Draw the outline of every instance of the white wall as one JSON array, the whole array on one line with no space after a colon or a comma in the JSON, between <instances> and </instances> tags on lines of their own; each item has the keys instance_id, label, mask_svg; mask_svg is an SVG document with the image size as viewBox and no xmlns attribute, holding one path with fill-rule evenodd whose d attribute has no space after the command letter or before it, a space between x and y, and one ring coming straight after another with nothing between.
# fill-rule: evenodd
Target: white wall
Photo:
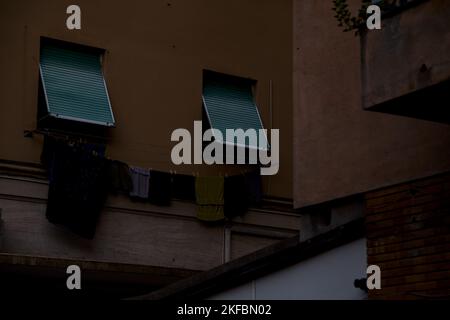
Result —
<instances>
[{"instance_id":1,"label":"white wall","mask_svg":"<svg viewBox=\"0 0 450 320\"><path fill-rule=\"evenodd\" d=\"M362 290L353 287L354 279L366 277L366 239L360 239L297 264L249 282L243 285L228 290L210 297L210 299L235 299L239 300L266 299L333 299L365 299L366 295Z\"/></svg>"}]
</instances>

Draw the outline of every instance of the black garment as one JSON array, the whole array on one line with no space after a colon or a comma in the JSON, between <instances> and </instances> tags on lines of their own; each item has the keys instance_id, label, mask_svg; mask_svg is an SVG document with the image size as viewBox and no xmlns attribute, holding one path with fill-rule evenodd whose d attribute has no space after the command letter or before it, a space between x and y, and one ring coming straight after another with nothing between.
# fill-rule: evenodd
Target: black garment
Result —
<instances>
[{"instance_id":1,"label":"black garment","mask_svg":"<svg viewBox=\"0 0 450 320\"><path fill-rule=\"evenodd\" d=\"M170 205L171 201L171 177L170 173L153 170L150 171L149 188L149 201L154 204L159 205L165 206Z\"/></svg>"},{"instance_id":2,"label":"black garment","mask_svg":"<svg viewBox=\"0 0 450 320\"><path fill-rule=\"evenodd\" d=\"M224 213L226 217L231 218L242 215L248 210L248 200L249 198L248 189L246 185L245 177L242 175L235 175L237 176L226 177L224 182L225 186L224 193Z\"/></svg>"},{"instance_id":3,"label":"black garment","mask_svg":"<svg viewBox=\"0 0 450 320\"><path fill-rule=\"evenodd\" d=\"M68 141L61 138L54 138L56 137L46 135L44 137L44 141L42 150L40 158L41 162L48 174L50 174L50 167L52 166L56 150L61 150L61 147L65 145L69 145ZM74 142L70 144L75 148L74 150L83 146L86 152L91 152L101 157L104 157L106 149L106 146L101 144L82 144Z\"/></svg>"},{"instance_id":4,"label":"black garment","mask_svg":"<svg viewBox=\"0 0 450 320\"><path fill-rule=\"evenodd\" d=\"M247 191L249 205L258 205L261 203L263 194L262 191L262 183L260 173L258 169L257 171L253 171L245 173L244 178L245 176L245 183Z\"/></svg>"},{"instance_id":5,"label":"black garment","mask_svg":"<svg viewBox=\"0 0 450 320\"><path fill-rule=\"evenodd\" d=\"M57 140L51 137L45 136L42 150L40 159L42 164L49 175L50 167L51 166L53 161L54 153L57 147Z\"/></svg>"},{"instance_id":6,"label":"black garment","mask_svg":"<svg viewBox=\"0 0 450 320\"><path fill-rule=\"evenodd\" d=\"M53 223L63 225L75 233L87 238L93 238L94 236L98 217L106 200L108 188L107 181L107 169L106 160L98 153L94 152L95 146L89 145L69 145L62 142L56 142L53 147L54 148L52 160L50 168L48 201L46 215L48 220Z\"/></svg>"},{"instance_id":7,"label":"black garment","mask_svg":"<svg viewBox=\"0 0 450 320\"><path fill-rule=\"evenodd\" d=\"M195 193L195 178L194 176L179 174L173 174L172 177L172 193L173 197L180 200L195 201L196 198Z\"/></svg>"},{"instance_id":8,"label":"black garment","mask_svg":"<svg viewBox=\"0 0 450 320\"><path fill-rule=\"evenodd\" d=\"M133 184L131 178L128 165L120 161L114 160L109 160L108 163L108 173L109 187L109 191L114 194L122 193L128 195L133 188Z\"/></svg>"}]
</instances>

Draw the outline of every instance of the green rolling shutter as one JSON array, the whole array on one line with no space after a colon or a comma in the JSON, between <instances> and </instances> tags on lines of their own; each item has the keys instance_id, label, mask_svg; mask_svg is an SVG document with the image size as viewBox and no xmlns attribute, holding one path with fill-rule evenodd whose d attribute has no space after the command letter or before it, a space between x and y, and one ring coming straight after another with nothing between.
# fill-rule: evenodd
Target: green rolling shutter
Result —
<instances>
[{"instance_id":1,"label":"green rolling shutter","mask_svg":"<svg viewBox=\"0 0 450 320\"><path fill-rule=\"evenodd\" d=\"M40 71L47 104L47 110L50 116L65 119L108 126L114 126L115 123L102 70L100 53L95 51L68 48L54 44L46 44L41 46L40 65Z\"/></svg>"},{"instance_id":2,"label":"green rolling shutter","mask_svg":"<svg viewBox=\"0 0 450 320\"><path fill-rule=\"evenodd\" d=\"M219 141L228 144L235 144L237 141L227 141L226 136L226 129L241 129L245 131L248 129L255 129L258 134L258 129L263 129L263 127L257 107L255 103L252 91L253 81L236 77L207 72L204 78L203 93L203 99L204 107L208 116L211 128L218 129L222 134L225 141ZM262 149L267 149L269 146L265 136L263 141L258 141L258 145L251 145L247 139L244 146L248 147Z\"/></svg>"}]
</instances>

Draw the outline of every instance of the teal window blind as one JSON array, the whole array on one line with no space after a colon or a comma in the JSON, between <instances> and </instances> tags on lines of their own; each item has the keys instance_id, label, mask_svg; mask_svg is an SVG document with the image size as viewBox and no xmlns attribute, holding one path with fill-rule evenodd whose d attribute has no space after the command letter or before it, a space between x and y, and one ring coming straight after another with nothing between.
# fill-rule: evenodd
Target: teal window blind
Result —
<instances>
[{"instance_id":1,"label":"teal window blind","mask_svg":"<svg viewBox=\"0 0 450 320\"><path fill-rule=\"evenodd\" d=\"M223 136L223 141L215 137L217 141L227 144L233 145L237 145L237 141L228 141L226 135L226 129L241 129L245 131L249 129L255 129L258 135L257 145L252 144L247 138L243 147L262 149L269 149L267 138L264 134L263 139L259 140L259 130L263 128L257 105L255 104L252 89L255 83L251 80L212 72L205 72L204 76L203 93L203 103L211 128L219 130Z\"/></svg>"},{"instance_id":2,"label":"teal window blind","mask_svg":"<svg viewBox=\"0 0 450 320\"><path fill-rule=\"evenodd\" d=\"M42 44L40 56L40 73L46 100L48 114L53 117L106 126L114 126L115 122L107 90L102 71L101 58L101 53L93 50L84 50L84 48L68 47L53 43L49 44Z\"/></svg>"}]
</instances>

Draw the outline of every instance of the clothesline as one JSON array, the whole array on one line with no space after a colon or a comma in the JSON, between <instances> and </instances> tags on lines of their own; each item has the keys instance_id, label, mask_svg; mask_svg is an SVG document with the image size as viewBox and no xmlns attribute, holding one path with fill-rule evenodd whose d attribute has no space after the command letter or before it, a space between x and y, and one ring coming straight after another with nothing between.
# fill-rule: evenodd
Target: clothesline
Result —
<instances>
[{"instance_id":1,"label":"clothesline","mask_svg":"<svg viewBox=\"0 0 450 320\"><path fill-rule=\"evenodd\" d=\"M132 201L147 201L158 206L170 206L173 198L197 202L197 219L212 222L220 221L246 212L249 205L259 203L262 197L261 184L261 178L258 171L252 171L231 176L205 176L181 174L131 166L121 161L109 159L104 156L106 148L105 144L95 144L85 143L78 140L72 141L46 136L44 142L41 159L49 174L49 194L46 214L49 221L55 223L64 225L73 231L83 236L90 238L94 236L97 218L104 204L108 193L128 195Z\"/></svg>"},{"instance_id":2,"label":"clothesline","mask_svg":"<svg viewBox=\"0 0 450 320\"><path fill-rule=\"evenodd\" d=\"M35 134L40 134L44 136L57 139L61 139L65 141L70 141L92 145L106 146L104 141L110 140L110 138L86 134L78 133L74 133L54 130L38 129L24 131L24 136L29 137ZM226 177L234 175L224 172L219 172L215 175L217 175ZM191 171L191 176L201 176L200 171ZM151 146L159 148L165 148L164 146L156 145L145 143L146 146ZM152 160L152 163L159 163L166 164L168 161L162 161ZM168 172L172 174L177 174L177 169L169 169ZM245 174L251 170L240 170L240 174ZM104 142L93 142L92 139L103 141ZM109 157L105 156L105 158L109 160L114 160ZM152 166L148 169L153 170ZM187 173L179 173L182 174L189 174Z\"/></svg>"}]
</instances>

